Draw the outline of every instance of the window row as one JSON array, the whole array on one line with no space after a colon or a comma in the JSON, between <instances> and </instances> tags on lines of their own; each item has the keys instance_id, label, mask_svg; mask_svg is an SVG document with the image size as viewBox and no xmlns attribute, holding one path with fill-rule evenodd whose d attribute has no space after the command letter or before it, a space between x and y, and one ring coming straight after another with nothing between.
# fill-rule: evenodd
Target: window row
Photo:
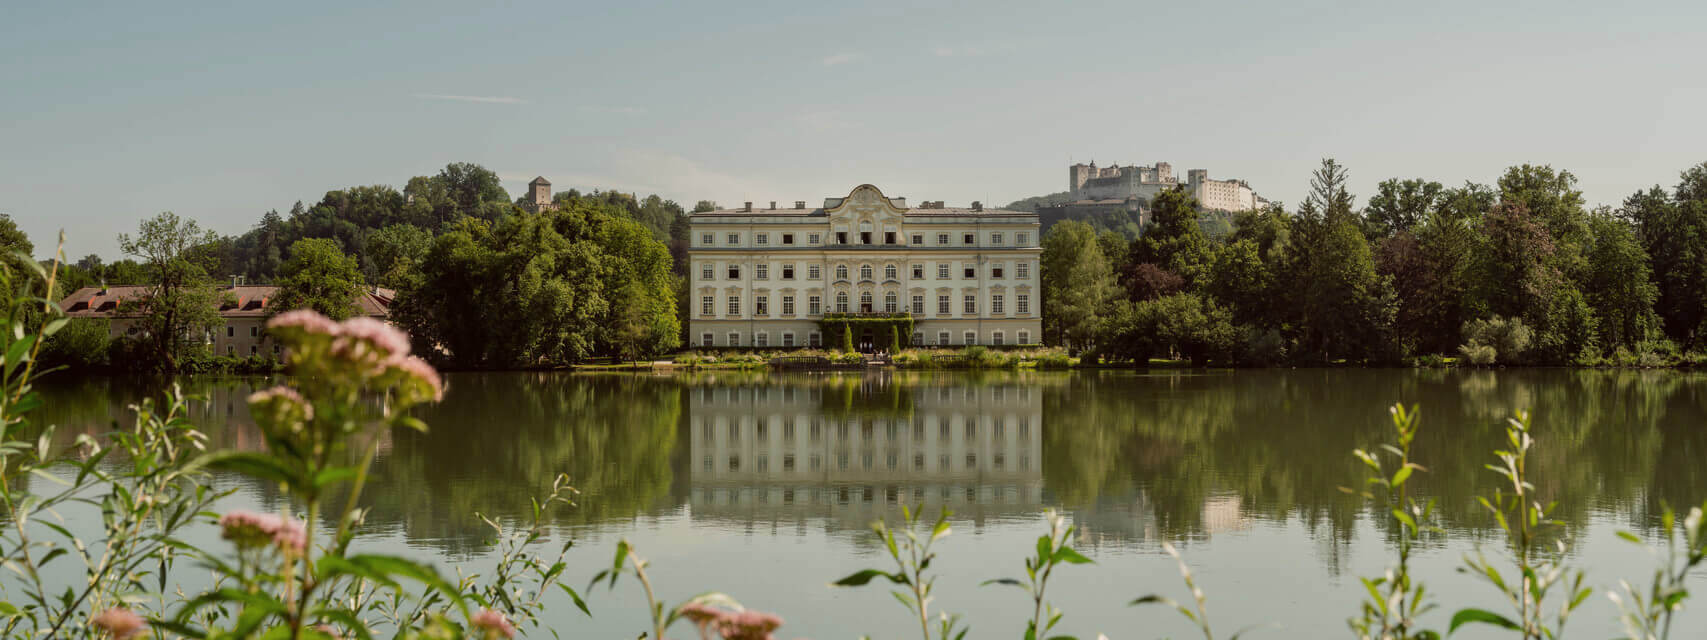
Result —
<instances>
[{"instance_id":1,"label":"window row","mask_svg":"<svg viewBox=\"0 0 1707 640\"><path fill-rule=\"evenodd\" d=\"M977 232L948 233L934 233L935 246L976 246L999 247L1006 246L1027 247L1031 245L1029 232L989 232L987 244L979 245ZM752 232L752 245L756 247L783 246L808 246L823 245L821 233L767 232ZM877 232L865 230L855 232L843 231L833 231L833 245L882 245L901 246L901 235L894 231ZM727 232L723 234L725 241L722 246L743 247L743 232ZM720 246L717 242L718 233L713 232L700 232L698 247ZM911 233L908 238L911 246L927 246L927 238L932 234L922 233ZM1012 245L1006 242L1011 237Z\"/></svg>"},{"instance_id":2,"label":"window row","mask_svg":"<svg viewBox=\"0 0 1707 640\"><path fill-rule=\"evenodd\" d=\"M993 262L988 264L987 279L996 280L1007 279L1007 262ZM938 261L935 265L935 280L950 280L955 271L955 263ZM1028 281L1031 277L1031 261L1013 262L1013 279ZM778 276L783 280L795 280L800 271L794 262L777 265ZM978 278L978 267L976 262L960 262L959 273L963 279L974 280ZM699 268L700 281L715 281L717 270L713 262L701 262ZM772 265L768 263L754 264L752 275L754 280L769 280L772 272ZM860 282L875 282L876 270L872 264L861 264L857 271ZM911 263L910 268L910 280L926 280L926 263ZM805 280L822 280L822 273L820 264L808 264L804 271ZM887 264L882 267L884 281L899 281L899 270L896 264ZM850 281L850 269L848 265L840 264L834 267L833 273L835 281ZM742 268L740 264L725 264L724 271L727 280L740 280Z\"/></svg>"},{"instance_id":3,"label":"window row","mask_svg":"<svg viewBox=\"0 0 1707 640\"><path fill-rule=\"evenodd\" d=\"M873 313L878 311L873 292L866 291L859 294L857 307L853 306L848 292L836 292L832 309L834 313ZM1007 314L1007 294L991 294L988 301L990 314L1000 316ZM1030 295L1026 293L1013 294L1014 312L1020 316L1028 316L1031 312ZM885 314L902 312L897 292L885 292L881 309ZM962 315L973 315L981 313L977 294L963 294L962 299ZM906 311L916 316L926 316L926 296L912 295ZM703 295L700 299L700 317L715 317L716 295ZM766 316L770 315L770 295L754 295L754 316ZM806 296L806 314L810 316L823 315L822 297L818 295ZM796 316L796 295L780 295L782 317ZM935 314L940 317L951 316L951 295L938 294ZM741 316L743 312L741 294L726 296L728 316Z\"/></svg>"},{"instance_id":4,"label":"window row","mask_svg":"<svg viewBox=\"0 0 1707 640\"><path fill-rule=\"evenodd\" d=\"M786 348L823 346L821 332L815 330L806 334L803 342L794 331L780 331L779 341L773 342L771 331L753 331L750 336L738 331L727 332L720 340L716 332L702 332L699 337L698 347L779 347ZM987 341L981 342L978 331L966 330L960 333L957 343L952 331L940 330L931 336L922 331L913 332L910 344L914 346L962 346L984 344L994 346L1035 344L1030 330L1019 330L1013 334L998 329L989 332Z\"/></svg>"}]
</instances>

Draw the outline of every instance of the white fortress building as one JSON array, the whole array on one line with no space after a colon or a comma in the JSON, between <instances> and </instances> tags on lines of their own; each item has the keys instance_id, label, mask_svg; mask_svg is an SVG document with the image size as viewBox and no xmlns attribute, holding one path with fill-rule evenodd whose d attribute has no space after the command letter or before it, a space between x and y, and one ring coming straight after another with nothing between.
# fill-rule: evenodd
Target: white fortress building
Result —
<instances>
[{"instance_id":1,"label":"white fortress building","mask_svg":"<svg viewBox=\"0 0 1707 640\"><path fill-rule=\"evenodd\" d=\"M692 214L689 259L689 340L694 346L784 348L835 345L840 336L824 336L820 322L830 317L911 317L913 325L911 344L938 346L1035 344L1041 340L1038 216L1033 212L986 210L976 201L968 208L948 208L940 200L909 208L903 198L888 198L870 184L857 187L848 196L827 198L821 208L808 209L802 200L790 208L756 208L749 202L740 208ZM851 336L862 350L889 348L869 333Z\"/></svg>"},{"instance_id":2,"label":"white fortress building","mask_svg":"<svg viewBox=\"0 0 1707 640\"><path fill-rule=\"evenodd\" d=\"M1159 162L1151 166L1113 166L1098 168L1094 161L1089 164L1075 164L1069 167L1069 191L1075 201L1093 201L1137 199L1147 205L1160 191L1181 186L1169 163ZM1260 208L1267 205L1268 201L1262 198L1243 180L1212 180L1205 169L1188 170L1185 186L1205 210L1242 211Z\"/></svg>"}]
</instances>

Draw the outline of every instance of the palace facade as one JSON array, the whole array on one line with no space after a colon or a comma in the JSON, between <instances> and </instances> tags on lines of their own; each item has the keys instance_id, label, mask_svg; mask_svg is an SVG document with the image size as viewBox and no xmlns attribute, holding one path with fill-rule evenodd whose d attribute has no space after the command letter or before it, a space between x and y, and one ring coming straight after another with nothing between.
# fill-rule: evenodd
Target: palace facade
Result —
<instances>
[{"instance_id":1,"label":"palace facade","mask_svg":"<svg viewBox=\"0 0 1707 640\"><path fill-rule=\"evenodd\" d=\"M808 209L802 200L790 208L755 209L750 202L741 208L692 214L689 256L689 340L694 346L791 348L836 344L837 336L824 336L820 323L829 317L911 318L911 344L938 346L1035 344L1041 340L1038 218L1036 213L985 209L976 201L968 208L948 208L940 200L909 208L903 198L888 198L870 184L857 187L848 196L827 198L821 208ZM867 331L852 338L863 349L888 348Z\"/></svg>"}]
</instances>

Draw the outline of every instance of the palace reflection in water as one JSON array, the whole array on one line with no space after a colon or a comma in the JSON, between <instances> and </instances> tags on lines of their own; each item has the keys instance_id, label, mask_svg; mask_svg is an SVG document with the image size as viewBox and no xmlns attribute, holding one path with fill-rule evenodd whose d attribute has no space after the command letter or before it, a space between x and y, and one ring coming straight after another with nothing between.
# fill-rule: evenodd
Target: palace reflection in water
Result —
<instances>
[{"instance_id":1,"label":"palace reflection in water","mask_svg":"<svg viewBox=\"0 0 1707 640\"><path fill-rule=\"evenodd\" d=\"M900 502L923 507L928 514L944 508L971 519L1036 514L1043 506L1041 392L1007 381L977 387L909 383L884 373L855 378L825 377L799 384L697 385L689 388L690 506L694 518L797 521L820 517L836 528L862 529Z\"/></svg>"}]
</instances>

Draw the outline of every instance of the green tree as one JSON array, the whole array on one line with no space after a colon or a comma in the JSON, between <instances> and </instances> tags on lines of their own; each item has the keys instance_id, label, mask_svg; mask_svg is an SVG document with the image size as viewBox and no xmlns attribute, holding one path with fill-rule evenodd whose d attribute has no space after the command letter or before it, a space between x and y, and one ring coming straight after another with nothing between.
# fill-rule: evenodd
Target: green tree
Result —
<instances>
[{"instance_id":1,"label":"green tree","mask_svg":"<svg viewBox=\"0 0 1707 640\"><path fill-rule=\"evenodd\" d=\"M1240 333L1232 323L1232 314L1224 308L1196 294L1180 293L1151 300L1115 303L1115 309L1103 319L1097 344L1100 353L1115 359L1132 361L1139 366L1146 366L1151 357L1176 356L1191 360L1196 366L1204 366L1213 361L1230 361L1239 342Z\"/></svg>"},{"instance_id":2,"label":"green tree","mask_svg":"<svg viewBox=\"0 0 1707 640\"><path fill-rule=\"evenodd\" d=\"M1394 355L1391 332L1397 302L1390 280L1377 274L1370 248L1353 209L1355 200L1346 188L1348 170L1329 157L1313 175L1310 194L1300 208L1292 241L1305 249L1293 255L1285 274L1293 284L1292 307L1299 339L1309 356L1326 361L1341 357L1355 361Z\"/></svg>"},{"instance_id":3,"label":"green tree","mask_svg":"<svg viewBox=\"0 0 1707 640\"><path fill-rule=\"evenodd\" d=\"M432 244L432 236L428 231L410 224L393 224L380 229L368 236L366 245L367 259L372 266L375 281L382 286L401 288L417 272L420 263L426 256Z\"/></svg>"},{"instance_id":4,"label":"green tree","mask_svg":"<svg viewBox=\"0 0 1707 640\"><path fill-rule=\"evenodd\" d=\"M363 278L355 259L343 253L332 239L311 238L296 241L290 248L290 259L284 265L279 289L268 306L270 314L296 309L311 309L335 320L342 320L359 312L358 297L363 291Z\"/></svg>"},{"instance_id":5,"label":"green tree","mask_svg":"<svg viewBox=\"0 0 1707 640\"><path fill-rule=\"evenodd\" d=\"M1103 255L1095 231L1088 225L1075 221L1065 221L1054 226L1043 236L1040 263L1042 286L1042 306L1045 338L1050 344L1066 346L1076 351L1090 346L1096 335L1100 316L1114 294L1114 277L1107 258Z\"/></svg>"},{"instance_id":6,"label":"green tree","mask_svg":"<svg viewBox=\"0 0 1707 640\"><path fill-rule=\"evenodd\" d=\"M1395 178L1383 181L1378 186L1376 194L1370 198L1364 214L1371 238L1387 237L1400 232L1415 230L1434 209L1444 189L1440 183L1418 179L1399 180Z\"/></svg>"},{"instance_id":7,"label":"green tree","mask_svg":"<svg viewBox=\"0 0 1707 640\"><path fill-rule=\"evenodd\" d=\"M1213 259L1212 249L1204 236L1198 221L1198 202L1181 187L1158 192L1151 204L1151 222L1140 236L1131 242L1128 262L1134 269L1139 265L1150 264L1184 279L1185 288L1195 290L1201 286L1204 272Z\"/></svg>"},{"instance_id":8,"label":"green tree","mask_svg":"<svg viewBox=\"0 0 1707 640\"><path fill-rule=\"evenodd\" d=\"M1702 163L1683 172L1673 195L1658 186L1632 195L1624 201L1620 215L1634 223L1637 235L1650 258L1653 276L1657 289L1656 311L1668 336L1688 349L1698 349L1702 342L1703 324L1707 319L1707 163Z\"/></svg>"},{"instance_id":9,"label":"green tree","mask_svg":"<svg viewBox=\"0 0 1707 640\"><path fill-rule=\"evenodd\" d=\"M1648 337L1649 331L1658 327L1653 305L1658 297L1658 287L1654 284L1647 254L1638 240L1633 226L1628 222L1615 217L1607 210L1594 212L1589 222L1593 242L1589 255L1589 274L1584 287L1588 302L1595 311L1603 347L1609 350L1621 347L1633 350Z\"/></svg>"},{"instance_id":10,"label":"green tree","mask_svg":"<svg viewBox=\"0 0 1707 640\"><path fill-rule=\"evenodd\" d=\"M121 234L118 240L122 251L141 260L146 270L147 284L141 299L125 300L124 311L140 314L135 323L150 344L157 365L174 371L192 347L204 344L211 332L224 324L218 310L223 299L205 269L207 258L199 250L217 238L211 230L203 230L195 220L184 219L169 211L141 222L137 235Z\"/></svg>"}]
</instances>

